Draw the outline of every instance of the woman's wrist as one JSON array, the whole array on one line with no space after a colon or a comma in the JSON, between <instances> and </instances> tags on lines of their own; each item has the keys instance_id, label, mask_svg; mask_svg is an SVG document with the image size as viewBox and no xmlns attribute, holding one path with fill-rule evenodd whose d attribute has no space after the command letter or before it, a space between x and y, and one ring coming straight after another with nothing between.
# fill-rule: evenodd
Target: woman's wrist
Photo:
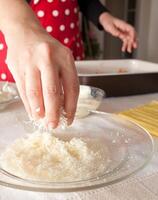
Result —
<instances>
[{"instance_id":1,"label":"woman's wrist","mask_svg":"<svg viewBox=\"0 0 158 200\"><path fill-rule=\"evenodd\" d=\"M104 25L107 20L111 17L111 14L108 12L103 12L99 17L99 21L102 26Z\"/></svg>"},{"instance_id":2,"label":"woman's wrist","mask_svg":"<svg viewBox=\"0 0 158 200\"><path fill-rule=\"evenodd\" d=\"M3 33L5 36L6 41L10 39L12 37L13 39L15 35L20 36L21 34L25 34L30 31L31 33L31 29L34 30L38 29L36 30L42 29L42 28L37 18L31 9L28 5L25 0L0 0L0 8L3 8L0 14L0 29Z\"/></svg>"},{"instance_id":3,"label":"woman's wrist","mask_svg":"<svg viewBox=\"0 0 158 200\"><path fill-rule=\"evenodd\" d=\"M17 38L20 42L21 38L24 40L26 39L24 38L29 38L30 35L35 36L38 30L39 31L43 30L44 29L40 26L41 25L35 22L24 22L21 20L19 21L14 22L14 21L9 23L6 28L4 28L2 32L4 33L6 42L8 44L10 44L14 42L13 40Z\"/></svg>"}]
</instances>

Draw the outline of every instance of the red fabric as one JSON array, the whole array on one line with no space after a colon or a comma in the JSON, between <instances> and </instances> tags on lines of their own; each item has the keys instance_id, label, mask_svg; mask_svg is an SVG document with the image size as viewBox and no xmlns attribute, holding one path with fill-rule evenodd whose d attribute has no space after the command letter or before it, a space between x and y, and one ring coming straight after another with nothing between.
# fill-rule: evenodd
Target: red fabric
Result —
<instances>
[{"instance_id":1,"label":"red fabric","mask_svg":"<svg viewBox=\"0 0 158 200\"><path fill-rule=\"evenodd\" d=\"M36 14L39 20L42 25L50 35L58 40L63 44L71 49L73 53L75 59L78 60L83 59L84 55L83 50L83 44L81 38L79 27L79 18L78 5L77 0L32 0L30 4L33 10ZM3 81L8 81L13 82L14 80L5 62L6 57L7 53L7 46L3 35L0 31L0 80Z\"/></svg>"}]
</instances>

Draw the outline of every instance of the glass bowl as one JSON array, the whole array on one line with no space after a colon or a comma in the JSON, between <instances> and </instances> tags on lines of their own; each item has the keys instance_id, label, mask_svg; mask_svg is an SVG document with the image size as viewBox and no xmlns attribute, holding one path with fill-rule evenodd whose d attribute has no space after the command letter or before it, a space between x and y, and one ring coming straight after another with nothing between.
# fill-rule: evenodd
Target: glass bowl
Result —
<instances>
[{"instance_id":1,"label":"glass bowl","mask_svg":"<svg viewBox=\"0 0 158 200\"><path fill-rule=\"evenodd\" d=\"M152 138L148 132L138 125L119 116L96 111L90 111L89 115L85 118L75 119L74 123L69 127L65 130L59 128L54 132L59 138L64 136L66 139L74 137L85 139L93 139L97 141L98 147L104 146L107 150L105 154L102 155L102 158L107 160L104 172L98 176L83 180L62 182L43 182L30 180L21 178L15 175L11 174L6 171L0 166L0 184L4 186L25 190L41 192L73 192L86 190L99 188L100 187L107 186L120 181L127 178L133 174L137 172L147 165L151 158L153 153L153 142ZM9 116L5 112L1 113L0 128L1 137L0 138L0 155L7 146L13 143L13 141L28 134L28 131L24 125L25 114L23 106L21 106L15 111L11 112Z\"/></svg>"},{"instance_id":2,"label":"glass bowl","mask_svg":"<svg viewBox=\"0 0 158 200\"><path fill-rule=\"evenodd\" d=\"M0 81L0 111L4 110L5 109L11 104L15 102L19 101L20 98L17 91L16 85L13 83L6 82Z\"/></svg>"},{"instance_id":3,"label":"glass bowl","mask_svg":"<svg viewBox=\"0 0 158 200\"><path fill-rule=\"evenodd\" d=\"M76 115L77 119L78 118L86 117L92 109L93 110L97 110L102 102L102 101L105 97L105 93L102 89L90 86L84 85L80 85L80 92L78 100Z\"/></svg>"}]
</instances>

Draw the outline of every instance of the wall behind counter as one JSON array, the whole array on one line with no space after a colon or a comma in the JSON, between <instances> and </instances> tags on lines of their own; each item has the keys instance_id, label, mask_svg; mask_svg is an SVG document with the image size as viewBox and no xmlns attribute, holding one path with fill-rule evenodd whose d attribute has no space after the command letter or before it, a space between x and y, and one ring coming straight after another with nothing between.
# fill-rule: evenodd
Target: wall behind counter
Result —
<instances>
[{"instance_id":1,"label":"wall behind counter","mask_svg":"<svg viewBox=\"0 0 158 200\"><path fill-rule=\"evenodd\" d=\"M137 26L139 41L139 47L136 54L136 58L158 63L158 9L157 11L158 5L158 0L138 0L137 13L136 22L137 20Z\"/></svg>"}]
</instances>

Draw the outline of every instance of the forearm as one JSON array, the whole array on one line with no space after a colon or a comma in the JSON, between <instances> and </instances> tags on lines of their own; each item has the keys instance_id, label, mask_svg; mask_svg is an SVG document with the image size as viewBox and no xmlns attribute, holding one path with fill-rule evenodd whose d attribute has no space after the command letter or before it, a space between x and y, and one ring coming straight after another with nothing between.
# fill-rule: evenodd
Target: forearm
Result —
<instances>
[{"instance_id":1,"label":"forearm","mask_svg":"<svg viewBox=\"0 0 158 200\"><path fill-rule=\"evenodd\" d=\"M4 34L7 40L9 35L11 34L18 33L19 29L17 28L19 28L27 24L30 26L39 27L40 27L40 25L36 17L31 9L25 0L0 0L0 29Z\"/></svg>"}]
</instances>

